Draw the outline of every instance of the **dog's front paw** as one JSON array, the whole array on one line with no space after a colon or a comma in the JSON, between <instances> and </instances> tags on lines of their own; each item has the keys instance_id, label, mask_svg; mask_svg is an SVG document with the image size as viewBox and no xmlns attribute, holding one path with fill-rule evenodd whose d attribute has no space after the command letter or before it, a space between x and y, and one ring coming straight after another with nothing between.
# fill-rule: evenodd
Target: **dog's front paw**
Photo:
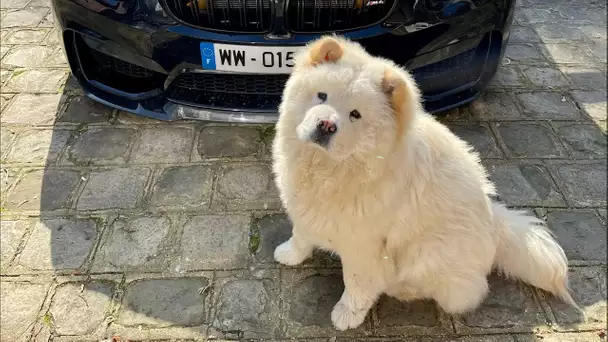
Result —
<instances>
[{"instance_id":1,"label":"dog's front paw","mask_svg":"<svg viewBox=\"0 0 608 342\"><path fill-rule=\"evenodd\" d=\"M356 328L362 324L367 314L367 311L352 311L345 305L340 301L335 306L331 314L331 319L335 328L340 331Z\"/></svg>"},{"instance_id":2,"label":"dog's front paw","mask_svg":"<svg viewBox=\"0 0 608 342\"><path fill-rule=\"evenodd\" d=\"M310 252L304 251L299 250L293 246L292 239L289 240L280 245L275 249L274 254L274 259L278 262L284 265L293 266L300 264L310 256Z\"/></svg>"}]
</instances>

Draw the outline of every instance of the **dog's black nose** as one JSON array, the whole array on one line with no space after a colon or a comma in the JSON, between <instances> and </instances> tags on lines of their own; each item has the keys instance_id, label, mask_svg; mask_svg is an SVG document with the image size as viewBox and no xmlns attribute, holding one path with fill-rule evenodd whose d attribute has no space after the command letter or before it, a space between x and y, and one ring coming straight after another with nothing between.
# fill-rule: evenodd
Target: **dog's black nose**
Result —
<instances>
[{"instance_id":1,"label":"dog's black nose","mask_svg":"<svg viewBox=\"0 0 608 342\"><path fill-rule=\"evenodd\" d=\"M322 120L318 122L316 129L313 134L312 139L314 142L322 146L326 146L329 143L331 136L337 132L337 126L333 121L329 120Z\"/></svg>"}]
</instances>

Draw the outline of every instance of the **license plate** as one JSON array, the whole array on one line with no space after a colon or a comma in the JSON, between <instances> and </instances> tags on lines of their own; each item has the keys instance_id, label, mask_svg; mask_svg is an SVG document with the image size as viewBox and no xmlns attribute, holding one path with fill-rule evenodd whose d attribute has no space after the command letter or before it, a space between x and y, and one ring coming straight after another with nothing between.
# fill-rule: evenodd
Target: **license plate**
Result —
<instances>
[{"instance_id":1,"label":"license plate","mask_svg":"<svg viewBox=\"0 0 608 342\"><path fill-rule=\"evenodd\" d=\"M213 70L246 73L275 74L286 74L291 73L294 63L293 59L298 47L256 46L233 45L225 44L218 44L206 42L201 42L200 46L203 68L207 70Z\"/></svg>"}]
</instances>

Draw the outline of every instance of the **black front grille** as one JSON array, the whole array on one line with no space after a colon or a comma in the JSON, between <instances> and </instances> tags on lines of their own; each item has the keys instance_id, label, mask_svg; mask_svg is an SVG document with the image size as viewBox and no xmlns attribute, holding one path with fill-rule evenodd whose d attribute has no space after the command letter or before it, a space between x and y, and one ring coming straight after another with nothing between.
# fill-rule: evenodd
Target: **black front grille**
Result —
<instances>
[{"instance_id":1,"label":"black front grille","mask_svg":"<svg viewBox=\"0 0 608 342\"><path fill-rule=\"evenodd\" d=\"M271 16L270 0L166 0L166 2L169 12L185 23L199 27L240 32L262 32L267 31L270 26Z\"/></svg>"},{"instance_id":2,"label":"black front grille","mask_svg":"<svg viewBox=\"0 0 608 342\"><path fill-rule=\"evenodd\" d=\"M154 75L153 71L140 66L129 63L119 59L115 58L93 49L91 49L91 54L101 69L108 71L112 71L128 76L136 78L148 78Z\"/></svg>"},{"instance_id":3,"label":"black front grille","mask_svg":"<svg viewBox=\"0 0 608 342\"><path fill-rule=\"evenodd\" d=\"M178 76L171 84L167 92L167 97L174 101L210 108L272 111L276 110L281 100L282 92L289 75L260 75L204 73L185 73Z\"/></svg>"},{"instance_id":4,"label":"black front grille","mask_svg":"<svg viewBox=\"0 0 608 342\"><path fill-rule=\"evenodd\" d=\"M237 74L196 73L186 73L177 77L172 84L178 87L190 89L216 92L221 93L236 93L259 94L280 95L287 80L288 75L281 74L277 75Z\"/></svg>"},{"instance_id":5,"label":"black front grille","mask_svg":"<svg viewBox=\"0 0 608 342\"><path fill-rule=\"evenodd\" d=\"M298 32L313 32L350 29L367 26L377 23L387 16L394 4L394 0L293 0L288 2L288 24L291 31Z\"/></svg>"},{"instance_id":6,"label":"black front grille","mask_svg":"<svg viewBox=\"0 0 608 342\"><path fill-rule=\"evenodd\" d=\"M287 29L294 32L314 32L344 30L368 26L379 22L389 14L396 0L288 0L286 8ZM272 15L271 0L166 0L168 11L181 21L198 27L237 32L267 32L271 26Z\"/></svg>"}]
</instances>

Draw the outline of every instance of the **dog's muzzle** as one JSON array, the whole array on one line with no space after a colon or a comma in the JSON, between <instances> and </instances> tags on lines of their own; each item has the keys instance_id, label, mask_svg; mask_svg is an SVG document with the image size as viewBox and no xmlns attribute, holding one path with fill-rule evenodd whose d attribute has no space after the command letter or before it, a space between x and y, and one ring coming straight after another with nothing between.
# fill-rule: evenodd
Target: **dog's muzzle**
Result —
<instances>
[{"instance_id":1,"label":"dog's muzzle","mask_svg":"<svg viewBox=\"0 0 608 342\"><path fill-rule=\"evenodd\" d=\"M298 126L296 130L299 138L303 141L309 141L319 145L320 147L328 148L333 136L335 136L338 131L340 117L336 110L327 104L320 104L309 109L301 123Z\"/></svg>"},{"instance_id":2,"label":"dog's muzzle","mask_svg":"<svg viewBox=\"0 0 608 342\"><path fill-rule=\"evenodd\" d=\"M325 148L329 143L331 138L337 131L337 126L333 121L329 120L321 120L316 124L316 129L312 132L311 137L311 141L316 143Z\"/></svg>"}]
</instances>

